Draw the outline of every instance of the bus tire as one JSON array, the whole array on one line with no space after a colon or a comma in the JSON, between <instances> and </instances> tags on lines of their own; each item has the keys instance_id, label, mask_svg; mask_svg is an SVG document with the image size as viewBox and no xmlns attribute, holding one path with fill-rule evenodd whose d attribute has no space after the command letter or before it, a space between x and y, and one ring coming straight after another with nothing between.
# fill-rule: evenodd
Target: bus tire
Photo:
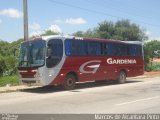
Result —
<instances>
[{"instance_id":1,"label":"bus tire","mask_svg":"<svg viewBox=\"0 0 160 120\"><path fill-rule=\"evenodd\" d=\"M65 90L73 90L75 87L76 81L76 77L74 75L71 74L67 75L67 76L64 82L63 87Z\"/></svg>"},{"instance_id":2,"label":"bus tire","mask_svg":"<svg viewBox=\"0 0 160 120\"><path fill-rule=\"evenodd\" d=\"M120 84L124 84L126 81L126 73L124 71L120 71L120 72L117 82Z\"/></svg>"}]
</instances>

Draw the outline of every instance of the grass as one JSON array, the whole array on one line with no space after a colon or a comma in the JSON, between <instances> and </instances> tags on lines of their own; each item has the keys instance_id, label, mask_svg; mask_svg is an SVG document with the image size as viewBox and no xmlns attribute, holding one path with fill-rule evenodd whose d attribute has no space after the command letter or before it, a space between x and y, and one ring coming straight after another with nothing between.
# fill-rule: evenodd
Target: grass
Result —
<instances>
[{"instance_id":1,"label":"grass","mask_svg":"<svg viewBox=\"0 0 160 120\"><path fill-rule=\"evenodd\" d=\"M20 85L19 84L18 76L16 75L12 76L10 76L0 77L0 87L5 86L8 84L12 86Z\"/></svg>"},{"instance_id":2,"label":"grass","mask_svg":"<svg viewBox=\"0 0 160 120\"><path fill-rule=\"evenodd\" d=\"M160 71L160 63L156 62L153 62L152 69L152 71Z\"/></svg>"}]
</instances>

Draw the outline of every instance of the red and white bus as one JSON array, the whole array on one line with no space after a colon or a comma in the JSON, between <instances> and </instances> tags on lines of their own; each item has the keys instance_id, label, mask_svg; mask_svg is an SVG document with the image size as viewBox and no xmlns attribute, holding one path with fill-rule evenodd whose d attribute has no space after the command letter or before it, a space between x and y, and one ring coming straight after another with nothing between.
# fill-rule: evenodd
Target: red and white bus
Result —
<instances>
[{"instance_id":1,"label":"red and white bus","mask_svg":"<svg viewBox=\"0 0 160 120\"><path fill-rule=\"evenodd\" d=\"M19 72L20 80L24 83L40 85L44 86L49 85L63 85L65 89L74 89L76 82L95 81L106 80L116 80L120 83L125 83L127 77L132 77L142 75L144 72L144 64L142 43L137 41L130 41L128 42L112 40L105 39L87 38L78 38L70 36L69 37L57 36L47 36L45 37L37 38L33 40L24 42L21 44L20 53L19 68L18 66Z\"/></svg>"}]
</instances>

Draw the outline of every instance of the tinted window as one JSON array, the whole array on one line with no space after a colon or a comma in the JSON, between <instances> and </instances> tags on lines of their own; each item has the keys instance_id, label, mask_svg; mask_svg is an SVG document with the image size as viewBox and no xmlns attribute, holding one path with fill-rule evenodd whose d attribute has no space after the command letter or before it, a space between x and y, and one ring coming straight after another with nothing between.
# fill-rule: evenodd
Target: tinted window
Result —
<instances>
[{"instance_id":1,"label":"tinted window","mask_svg":"<svg viewBox=\"0 0 160 120\"><path fill-rule=\"evenodd\" d=\"M103 51L102 50L102 43L93 41L77 40L71 39L69 39L65 41L65 51L66 55L70 56L70 55L74 56L78 55L77 56L81 55L85 55L94 56L102 55Z\"/></svg>"},{"instance_id":2,"label":"tinted window","mask_svg":"<svg viewBox=\"0 0 160 120\"><path fill-rule=\"evenodd\" d=\"M142 47L139 45L126 44L118 43L104 43L95 41L81 40L79 40L69 39L65 41L65 52L67 56L78 56L82 55L95 56L103 55L107 56L141 56L142 54Z\"/></svg>"},{"instance_id":3,"label":"tinted window","mask_svg":"<svg viewBox=\"0 0 160 120\"><path fill-rule=\"evenodd\" d=\"M104 43L103 52L104 55L115 56L127 56L131 54L131 53L135 53L134 52L130 52L130 46L126 45L128 44L114 43Z\"/></svg>"},{"instance_id":4,"label":"tinted window","mask_svg":"<svg viewBox=\"0 0 160 120\"><path fill-rule=\"evenodd\" d=\"M47 62L47 67L49 68L53 67L59 63L62 58L63 54L63 44L62 40L58 39L52 39L54 40L50 40L48 43L48 49L52 50L50 51L51 52L49 57L48 55Z\"/></svg>"},{"instance_id":5,"label":"tinted window","mask_svg":"<svg viewBox=\"0 0 160 120\"><path fill-rule=\"evenodd\" d=\"M96 56L102 55L102 47L101 43L92 41L88 41L90 42L87 42L88 48L88 55L94 56L98 55Z\"/></svg>"},{"instance_id":6,"label":"tinted window","mask_svg":"<svg viewBox=\"0 0 160 120\"><path fill-rule=\"evenodd\" d=\"M103 50L103 55L108 55L109 53L109 45L106 43L104 43L103 45L103 49L102 52Z\"/></svg>"},{"instance_id":7,"label":"tinted window","mask_svg":"<svg viewBox=\"0 0 160 120\"><path fill-rule=\"evenodd\" d=\"M142 56L142 46L140 45L129 45L129 55L132 56Z\"/></svg>"},{"instance_id":8,"label":"tinted window","mask_svg":"<svg viewBox=\"0 0 160 120\"><path fill-rule=\"evenodd\" d=\"M67 39L65 42L65 52L67 56L74 55L72 56L81 55L86 55L87 53L86 47L87 48L85 41L79 40Z\"/></svg>"}]
</instances>

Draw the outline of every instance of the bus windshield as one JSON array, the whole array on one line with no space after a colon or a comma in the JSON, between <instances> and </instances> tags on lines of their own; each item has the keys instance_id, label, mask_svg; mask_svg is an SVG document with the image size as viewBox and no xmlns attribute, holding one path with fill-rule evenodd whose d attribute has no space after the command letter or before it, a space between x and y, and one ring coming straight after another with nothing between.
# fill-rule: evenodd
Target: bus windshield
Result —
<instances>
[{"instance_id":1,"label":"bus windshield","mask_svg":"<svg viewBox=\"0 0 160 120\"><path fill-rule=\"evenodd\" d=\"M20 54L19 67L38 67L44 65L45 61L45 50L46 42L42 40L39 40L35 41L31 41L22 43L20 50Z\"/></svg>"}]
</instances>

